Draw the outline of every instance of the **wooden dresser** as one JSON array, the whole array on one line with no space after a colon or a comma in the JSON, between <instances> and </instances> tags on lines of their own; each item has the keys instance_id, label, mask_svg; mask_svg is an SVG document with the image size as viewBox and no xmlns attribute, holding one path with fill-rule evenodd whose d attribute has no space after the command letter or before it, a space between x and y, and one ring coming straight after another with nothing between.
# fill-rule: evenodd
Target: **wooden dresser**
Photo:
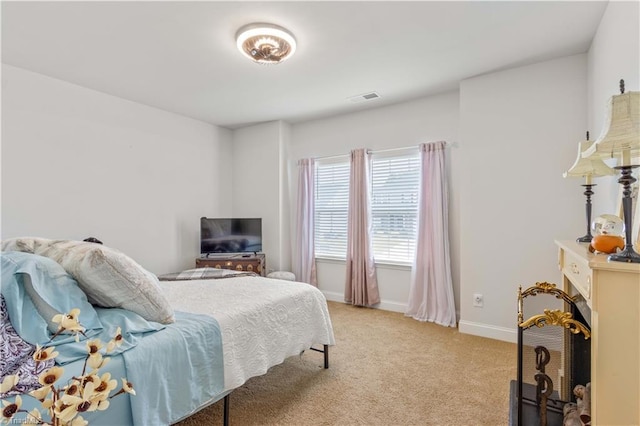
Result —
<instances>
[{"instance_id":1,"label":"wooden dresser","mask_svg":"<svg viewBox=\"0 0 640 426\"><path fill-rule=\"evenodd\" d=\"M265 253L256 253L247 255L237 254L221 257L223 256L219 256L204 258L196 258L196 268L209 267L221 269L228 269L253 272L265 276L266 271L265 258Z\"/></svg>"},{"instance_id":2,"label":"wooden dresser","mask_svg":"<svg viewBox=\"0 0 640 426\"><path fill-rule=\"evenodd\" d=\"M559 265L562 272L563 290L573 296L578 292L583 296L591 310L591 372L592 400L591 404L592 426L630 425L640 425L640 264L609 262L606 255L589 253L587 244L582 244L571 241L556 241L559 251Z\"/></svg>"}]
</instances>

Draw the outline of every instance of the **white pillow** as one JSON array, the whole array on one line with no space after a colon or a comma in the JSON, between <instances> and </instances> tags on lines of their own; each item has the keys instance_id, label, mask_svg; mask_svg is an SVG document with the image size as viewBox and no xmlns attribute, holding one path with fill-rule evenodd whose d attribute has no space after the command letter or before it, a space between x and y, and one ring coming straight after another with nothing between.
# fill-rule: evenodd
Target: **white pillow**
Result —
<instances>
[{"instance_id":1,"label":"white pillow","mask_svg":"<svg viewBox=\"0 0 640 426\"><path fill-rule=\"evenodd\" d=\"M6 247L23 247L27 250L33 247L34 253L55 260L77 281L81 289L85 292L90 303L104 307L113 307L126 309L138 314L147 320L167 324L175 321L173 310L161 291L157 277L146 270L132 259L119 251L100 244L80 241L33 239L24 238L21 242L6 242ZM33 243L28 240L38 240Z\"/></svg>"},{"instance_id":2,"label":"white pillow","mask_svg":"<svg viewBox=\"0 0 640 426\"><path fill-rule=\"evenodd\" d=\"M266 276L269 278L278 279L291 281L295 281L295 276L296 275L291 272L285 271L273 271Z\"/></svg>"},{"instance_id":3,"label":"white pillow","mask_svg":"<svg viewBox=\"0 0 640 426\"><path fill-rule=\"evenodd\" d=\"M29 253L34 254L37 247L50 244L52 240L48 239L33 237L22 237L20 238L15 238L3 240L1 245L2 251L15 251Z\"/></svg>"}]
</instances>

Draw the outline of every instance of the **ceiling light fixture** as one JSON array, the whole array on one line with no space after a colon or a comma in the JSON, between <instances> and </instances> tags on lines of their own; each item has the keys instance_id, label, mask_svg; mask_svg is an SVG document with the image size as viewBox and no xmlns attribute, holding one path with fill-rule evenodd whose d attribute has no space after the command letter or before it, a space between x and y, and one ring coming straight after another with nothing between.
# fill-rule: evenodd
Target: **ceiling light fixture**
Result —
<instances>
[{"instance_id":1,"label":"ceiling light fixture","mask_svg":"<svg viewBox=\"0 0 640 426\"><path fill-rule=\"evenodd\" d=\"M276 25L260 23L247 25L241 28L236 35L237 47L244 55L255 62L262 64L274 64L282 62L294 54L296 47L296 41L292 34L287 30Z\"/></svg>"}]
</instances>

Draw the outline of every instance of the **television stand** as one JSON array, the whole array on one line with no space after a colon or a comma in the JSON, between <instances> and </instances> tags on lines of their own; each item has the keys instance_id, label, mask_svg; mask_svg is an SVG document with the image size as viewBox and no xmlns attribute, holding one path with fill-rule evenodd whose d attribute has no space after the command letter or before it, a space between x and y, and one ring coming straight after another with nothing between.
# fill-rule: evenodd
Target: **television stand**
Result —
<instances>
[{"instance_id":1,"label":"television stand","mask_svg":"<svg viewBox=\"0 0 640 426\"><path fill-rule=\"evenodd\" d=\"M226 269L249 272L254 272L262 276L266 276L266 261L264 253L236 253L216 254L214 253L212 257L202 257L196 258L195 266L198 268L209 267L221 269Z\"/></svg>"}]
</instances>

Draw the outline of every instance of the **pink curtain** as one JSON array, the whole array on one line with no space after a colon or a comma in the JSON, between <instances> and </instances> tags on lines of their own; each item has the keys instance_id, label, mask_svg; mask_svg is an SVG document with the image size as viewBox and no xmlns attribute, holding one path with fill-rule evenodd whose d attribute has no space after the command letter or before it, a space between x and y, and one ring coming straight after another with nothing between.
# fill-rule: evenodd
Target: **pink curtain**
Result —
<instances>
[{"instance_id":1,"label":"pink curtain","mask_svg":"<svg viewBox=\"0 0 640 426\"><path fill-rule=\"evenodd\" d=\"M448 193L445 163L446 142L435 142L420 145L421 169L417 240L415 258L412 270L409 299L406 314L417 320L433 322L445 326L456 327L456 317L450 263L448 224Z\"/></svg>"},{"instance_id":2,"label":"pink curtain","mask_svg":"<svg viewBox=\"0 0 640 426\"><path fill-rule=\"evenodd\" d=\"M315 255L314 248L314 227L315 175L315 163L314 159L303 159L298 161L298 190L296 224L296 234L295 247L293 255L293 270L297 281L308 283L317 287Z\"/></svg>"},{"instance_id":3,"label":"pink curtain","mask_svg":"<svg viewBox=\"0 0 640 426\"><path fill-rule=\"evenodd\" d=\"M347 269L345 291L345 302L360 306L371 306L380 302L375 266L371 241L372 224L371 219L370 188L370 157L366 149L355 149L351 153L349 197L348 224L346 264Z\"/></svg>"}]
</instances>

